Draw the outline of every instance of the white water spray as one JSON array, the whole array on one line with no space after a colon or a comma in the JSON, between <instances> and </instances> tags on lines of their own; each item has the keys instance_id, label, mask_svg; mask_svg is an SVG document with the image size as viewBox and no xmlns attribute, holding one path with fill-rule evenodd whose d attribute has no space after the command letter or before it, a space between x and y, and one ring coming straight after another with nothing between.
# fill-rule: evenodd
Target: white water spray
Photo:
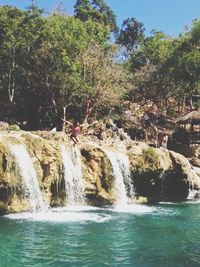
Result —
<instances>
[{"instance_id":1,"label":"white water spray","mask_svg":"<svg viewBox=\"0 0 200 267\"><path fill-rule=\"evenodd\" d=\"M199 198L198 196L197 198L197 196L199 192L200 191L195 189L195 184L194 179L192 182L191 180L189 187L189 191L187 199L189 200L193 200ZM191 173L195 179L196 183L198 183L198 187L200 187L200 178L197 174L194 169L194 167L191 167Z\"/></svg>"},{"instance_id":2,"label":"white water spray","mask_svg":"<svg viewBox=\"0 0 200 267\"><path fill-rule=\"evenodd\" d=\"M118 152L113 151L106 149L104 151L107 156L108 157L111 164L113 175L115 178L115 186L117 202L118 205L127 205L128 201L127 195L129 195L129 197L133 197L134 195L134 191L132 183L130 177L130 171L129 160L126 154Z\"/></svg>"},{"instance_id":3,"label":"white water spray","mask_svg":"<svg viewBox=\"0 0 200 267\"><path fill-rule=\"evenodd\" d=\"M135 193L133 184L131 178L130 168L130 164L128 156L124 153L119 153L119 151L116 155L118 163L119 163L120 169L122 173L124 180L126 190L128 197L133 198L135 197Z\"/></svg>"},{"instance_id":4,"label":"white water spray","mask_svg":"<svg viewBox=\"0 0 200 267\"><path fill-rule=\"evenodd\" d=\"M31 159L25 147L21 144L17 145L10 145L10 150L11 152L14 156L19 167L25 186L25 194L27 197L29 201L31 209L33 212L44 211L46 210L46 206L43 199L42 194L40 190L39 184L35 170Z\"/></svg>"},{"instance_id":5,"label":"white water spray","mask_svg":"<svg viewBox=\"0 0 200 267\"><path fill-rule=\"evenodd\" d=\"M77 147L67 148L63 145L61 147L61 153L63 161L64 169L65 186L67 199L67 204L70 205L84 205L85 201L84 190L83 183L83 179L81 161L81 156L80 151Z\"/></svg>"}]
</instances>

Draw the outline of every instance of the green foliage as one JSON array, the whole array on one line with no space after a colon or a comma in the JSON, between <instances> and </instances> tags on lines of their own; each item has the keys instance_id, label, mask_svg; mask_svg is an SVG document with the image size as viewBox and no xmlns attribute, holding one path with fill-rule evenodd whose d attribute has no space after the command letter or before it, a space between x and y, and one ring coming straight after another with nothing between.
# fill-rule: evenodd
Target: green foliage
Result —
<instances>
[{"instance_id":1,"label":"green foliage","mask_svg":"<svg viewBox=\"0 0 200 267\"><path fill-rule=\"evenodd\" d=\"M110 96L106 98L101 87L111 89L111 83L113 83L113 93L115 91L111 73L101 82L101 73L106 70L102 68L107 66L107 69L116 69L110 60L112 56L109 51L111 46L107 42L107 38L109 33L109 29L100 23L90 19L85 22L72 16L68 16L59 13L53 14L47 17L43 17L42 13L36 9L28 11L21 11L15 8L9 7L2 7L0 10L0 34L1 38L0 49L0 73L2 78L0 82L1 104L1 110L0 114L1 118L10 121L18 121L22 123L22 128L27 129L42 129L51 128L59 124L60 118L64 116L64 109L69 119L74 116L78 119L83 119L87 110L88 102L93 104L92 111L97 110L100 104L106 108L110 106ZM91 63L92 68L90 70L85 58ZM98 65L97 58L101 61L102 65ZM10 114L5 111L9 108ZM88 58L88 51L91 51ZM118 95L115 95L117 100ZM96 97L96 103L94 103Z\"/></svg>"},{"instance_id":2,"label":"green foliage","mask_svg":"<svg viewBox=\"0 0 200 267\"><path fill-rule=\"evenodd\" d=\"M117 43L122 45L126 47L126 49L130 52L139 44L143 41L144 37L144 30L145 30L142 23L138 22L135 18L129 18L125 20L124 19L119 35L117 39Z\"/></svg>"},{"instance_id":3,"label":"green foliage","mask_svg":"<svg viewBox=\"0 0 200 267\"><path fill-rule=\"evenodd\" d=\"M170 69L169 68L168 61L172 54L175 48L173 39L161 32L153 32L153 35L144 39L144 40L137 50L133 51L133 52L130 58L130 68L134 75L133 79L136 86L136 90L132 93L139 95L148 100L152 100L154 102L159 106L163 106L163 101L166 109L167 107L167 101L173 94L174 90L174 86L171 81Z\"/></svg>"},{"instance_id":4,"label":"green foliage","mask_svg":"<svg viewBox=\"0 0 200 267\"><path fill-rule=\"evenodd\" d=\"M144 46L142 47L142 51L150 62L155 65L164 63L169 57L172 52L174 47L173 40L173 39L165 35L164 33L160 32L153 32L153 36L149 37L146 38L144 42Z\"/></svg>"},{"instance_id":5,"label":"green foliage","mask_svg":"<svg viewBox=\"0 0 200 267\"><path fill-rule=\"evenodd\" d=\"M75 9L75 17L85 22L86 21L91 20L109 28L111 32L117 34L118 30L117 24L116 21L116 17L114 13L110 8L104 1L105 0L77 0L77 1L74 7Z\"/></svg>"},{"instance_id":6,"label":"green foliage","mask_svg":"<svg viewBox=\"0 0 200 267\"><path fill-rule=\"evenodd\" d=\"M35 6L26 11L8 6L0 6L0 120L12 123L20 122L22 129L48 129L61 125L61 119L65 114L68 119L84 120L93 115L101 118L112 113L114 108L118 115L123 113L125 100L150 100L171 113L169 100L174 99L180 106L185 96L191 100L193 94L199 94L200 58L199 46L200 34L200 20L195 20L191 28L184 34L176 38L172 38L161 32L155 31L149 36L145 38L143 24L132 18L125 20L117 40L118 45L108 41L111 33L117 33L116 18L113 12L103 0L77 0L75 7L75 16L68 16L59 12L46 16ZM119 51L123 51L123 47L127 52L121 63Z\"/></svg>"},{"instance_id":7,"label":"green foliage","mask_svg":"<svg viewBox=\"0 0 200 267\"><path fill-rule=\"evenodd\" d=\"M174 106L170 106L170 100L173 99L181 106L184 101L185 97L190 98L191 108L193 108L191 99L193 94L199 94L199 84L200 63L199 58L200 54L199 47L199 39L200 25L199 20L195 20L191 29L187 31L184 35L181 35L177 38L172 38L159 31L153 31L151 36L148 37L143 40L138 47L133 48L130 52L129 62L130 70L133 74L133 83L135 84L135 88L129 95L133 100L133 93L136 98L142 98L153 101L156 105L170 113Z\"/></svg>"},{"instance_id":8,"label":"green foliage","mask_svg":"<svg viewBox=\"0 0 200 267\"><path fill-rule=\"evenodd\" d=\"M184 35L179 36L178 40L170 61L169 60L169 65L171 69L171 76L176 84L178 89L176 92L179 99L181 94L183 98L184 97L188 97L190 101L191 108L193 108L192 99L193 94L200 94L200 54L199 45L200 37L199 39L200 33L200 21L196 19L193 23L192 28Z\"/></svg>"},{"instance_id":9,"label":"green foliage","mask_svg":"<svg viewBox=\"0 0 200 267\"><path fill-rule=\"evenodd\" d=\"M193 22L192 28L191 31L191 36L193 41L193 45L194 44L198 47L199 47L200 37L200 19L195 19Z\"/></svg>"}]
</instances>

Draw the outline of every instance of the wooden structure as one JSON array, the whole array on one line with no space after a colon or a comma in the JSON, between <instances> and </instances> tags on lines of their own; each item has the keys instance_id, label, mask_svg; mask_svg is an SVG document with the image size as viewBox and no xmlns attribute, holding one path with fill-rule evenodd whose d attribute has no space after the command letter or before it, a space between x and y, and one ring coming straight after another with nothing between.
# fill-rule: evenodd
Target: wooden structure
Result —
<instances>
[{"instance_id":1,"label":"wooden structure","mask_svg":"<svg viewBox=\"0 0 200 267\"><path fill-rule=\"evenodd\" d=\"M189 124L196 125L194 124L199 125L200 125L200 110L195 110L197 111L193 111L182 117L175 121L177 122L174 123L179 124L185 124L183 125Z\"/></svg>"},{"instance_id":2,"label":"wooden structure","mask_svg":"<svg viewBox=\"0 0 200 267\"><path fill-rule=\"evenodd\" d=\"M197 111L193 111L182 117L177 120L176 120L175 124L178 129L179 130L175 130L178 136L178 132L183 133L185 132L185 141L189 143L190 144L200 144L200 110L195 110Z\"/></svg>"}]
</instances>

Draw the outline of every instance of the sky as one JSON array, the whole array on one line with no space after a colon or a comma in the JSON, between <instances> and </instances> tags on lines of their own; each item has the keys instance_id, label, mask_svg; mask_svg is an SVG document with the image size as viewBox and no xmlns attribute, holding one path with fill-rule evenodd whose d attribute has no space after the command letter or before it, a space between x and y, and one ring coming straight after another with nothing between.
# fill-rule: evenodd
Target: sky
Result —
<instances>
[{"instance_id":1,"label":"sky","mask_svg":"<svg viewBox=\"0 0 200 267\"><path fill-rule=\"evenodd\" d=\"M176 37L179 33L183 33L186 26L191 26L192 22L195 18L200 18L200 0L104 0L111 8L117 16L117 23L120 28L123 20L129 17L133 17L137 20L143 23L146 30L147 35L154 29L161 31L171 36ZM21 9L24 9L31 4L31 0L0 0L0 5L12 5L17 7ZM44 8L48 13L54 10L59 0L35 0L36 4L40 7ZM76 1L74 0L62 0L62 1L67 13L71 15L73 14L73 7Z\"/></svg>"}]
</instances>

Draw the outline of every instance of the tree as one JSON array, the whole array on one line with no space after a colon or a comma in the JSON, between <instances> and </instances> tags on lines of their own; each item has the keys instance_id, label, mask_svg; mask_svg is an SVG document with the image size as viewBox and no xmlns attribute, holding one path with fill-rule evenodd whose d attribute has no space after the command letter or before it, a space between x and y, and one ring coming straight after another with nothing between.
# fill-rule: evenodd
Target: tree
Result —
<instances>
[{"instance_id":1,"label":"tree","mask_svg":"<svg viewBox=\"0 0 200 267\"><path fill-rule=\"evenodd\" d=\"M174 95L174 87L171 80L169 67L168 60L171 56L174 50L174 40L170 37L161 32L156 32L154 31L152 36L145 38L138 48L132 54L130 60L130 68L134 75L134 81L136 88L133 93L138 94L141 98L141 94L147 100L151 100L161 107L163 106L168 109L168 99Z\"/></svg>"},{"instance_id":2,"label":"tree","mask_svg":"<svg viewBox=\"0 0 200 267\"><path fill-rule=\"evenodd\" d=\"M0 8L0 33L1 37L0 50L0 68L1 82L0 86L2 106L6 109L12 111L12 115L7 112L6 119L9 120L16 121L20 110L28 106L29 92L28 94L30 84L29 80L30 66L32 62L31 58L34 51L38 46L40 42L41 30L44 25L40 12L36 12L32 13L31 10L27 11L22 11L13 7L6 6Z\"/></svg>"},{"instance_id":3,"label":"tree","mask_svg":"<svg viewBox=\"0 0 200 267\"><path fill-rule=\"evenodd\" d=\"M57 124L61 117L67 113L69 117L72 110L77 110L77 118L80 117L80 110L84 109L79 102L79 96L82 89L82 54L89 46L95 40L98 45L104 49L108 47L107 43L108 29L102 25L91 20L84 22L76 18L57 13L47 17L43 17L41 13L35 8L27 11L23 11L10 7L4 7L0 9L0 34L1 38L0 49L0 76L1 74L0 87L1 98L0 100L2 112L0 113L2 117L5 117L4 110L10 110L12 114L6 116L18 121L27 121L27 127L33 130L38 128L43 129L53 127ZM8 102L12 102L12 109Z\"/></svg>"},{"instance_id":4,"label":"tree","mask_svg":"<svg viewBox=\"0 0 200 267\"><path fill-rule=\"evenodd\" d=\"M122 27L120 31L119 35L117 39L117 43L123 46L127 49L129 53L132 53L134 48L141 43L144 39L144 29L145 31L143 24L139 22L134 18L132 17L133 18L129 18L123 21Z\"/></svg>"},{"instance_id":5,"label":"tree","mask_svg":"<svg viewBox=\"0 0 200 267\"><path fill-rule=\"evenodd\" d=\"M109 28L111 32L117 34L118 30L117 24L116 21L116 17L114 13L106 3L102 0L77 0L76 4L75 4L74 8L75 17L83 21L93 20L94 21L101 24L102 25Z\"/></svg>"},{"instance_id":6,"label":"tree","mask_svg":"<svg viewBox=\"0 0 200 267\"><path fill-rule=\"evenodd\" d=\"M84 115L85 122L91 114L98 113L109 111L114 107L120 104L129 84L128 81L128 76L122 65L117 64L113 61L113 57L116 52L116 47L111 47L105 52L99 45L94 43L87 48L82 55L82 60L83 64L82 69L83 73L81 90L78 92L81 96L81 103L85 110Z\"/></svg>"},{"instance_id":7,"label":"tree","mask_svg":"<svg viewBox=\"0 0 200 267\"><path fill-rule=\"evenodd\" d=\"M34 63L32 66L31 77L32 85L34 85L34 91L36 94L36 98L40 100L35 105L36 113L38 113L38 118L42 115L41 122L45 120L44 115L46 112L46 116L51 123L49 126L49 124L42 123L43 127L55 127L55 125L59 123L61 117L66 116L69 118L73 112L73 118L80 119L81 110L82 108L79 97L81 94L83 84L82 69L82 53L95 39L98 44L103 47L106 41L107 31L100 25L90 20L85 22L83 22L76 18L57 13L49 17L46 21L43 33L43 40L40 46L35 52L33 57Z\"/></svg>"},{"instance_id":8,"label":"tree","mask_svg":"<svg viewBox=\"0 0 200 267\"><path fill-rule=\"evenodd\" d=\"M177 45L172 56L171 61L174 67L172 70L171 75L173 77L174 81L180 89L178 98L181 94L183 99L187 98L191 109L195 108L194 107L192 101L193 96L195 93L198 94L200 93L200 52L199 48L200 36L200 20L194 20L191 28L184 35L180 35L177 41Z\"/></svg>"},{"instance_id":9,"label":"tree","mask_svg":"<svg viewBox=\"0 0 200 267\"><path fill-rule=\"evenodd\" d=\"M16 78L19 67L18 61L19 57L19 51L22 44L21 33L21 25L23 21L24 17L24 12L17 9L13 7L6 6L0 8L0 34L1 42L0 46L1 60L1 68L2 86L7 89L8 98L10 102L13 102L15 93L16 85Z\"/></svg>"}]
</instances>

